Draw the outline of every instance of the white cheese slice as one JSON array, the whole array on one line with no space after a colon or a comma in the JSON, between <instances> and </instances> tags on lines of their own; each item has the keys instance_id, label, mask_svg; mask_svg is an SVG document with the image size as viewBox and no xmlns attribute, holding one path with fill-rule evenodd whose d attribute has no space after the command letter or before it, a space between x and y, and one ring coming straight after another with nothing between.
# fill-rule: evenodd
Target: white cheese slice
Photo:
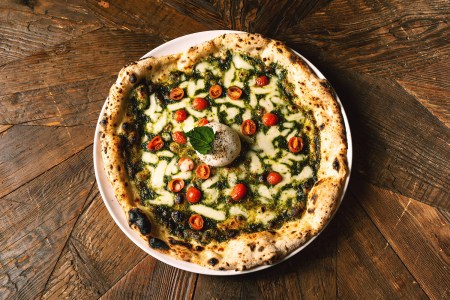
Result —
<instances>
[{"instance_id":1,"label":"white cheese slice","mask_svg":"<svg viewBox=\"0 0 450 300\"><path fill-rule=\"evenodd\" d=\"M304 117L303 113L299 111L299 112L293 114L289 114L285 116L285 119L288 121L302 122L304 118Z\"/></svg>"},{"instance_id":2,"label":"white cheese slice","mask_svg":"<svg viewBox=\"0 0 450 300\"><path fill-rule=\"evenodd\" d=\"M292 180L299 181L303 181L312 177L313 175L313 169L309 166L305 166L302 171L297 175L292 176Z\"/></svg>"},{"instance_id":3,"label":"white cheese slice","mask_svg":"<svg viewBox=\"0 0 450 300\"><path fill-rule=\"evenodd\" d=\"M148 152L143 152L142 157L142 161L146 163L156 164L159 160L158 156L152 153Z\"/></svg>"},{"instance_id":4,"label":"white cheese slice","mask_svg":"<svg viewBox=\"0 0 450 300\"><path fill-rule=\"evenodd\" d=\"M186 107L186 101L182 101L184 100L181 101L176 103L174 103L167 105L167 109L171 111L173 111L181 109Z\"/></svg>"},{"instance_id":5,"label":"white cheese slice","mask_svg":"<svg viewBox=\"0 0 450 300\"><path fill-rule=\"evenodd\" d=\"M222 221L226 219L226 215L225 212L218 210L213 209L213 208L201 204L197 204L195 205L191 205L189 209L199 214L204 216L218 221Z\"/></svg>"},{"instance_id":6,"label":"white cheese slice","mask_svg":"<svg viewBox=\"0 0 450 300\"><path fill-rule=\"evenodd\" d=\"M231 206L229 210L229 214L234 216L235 215L241 215L247 218L248 216L248 215L247 211L243 208L237 205L233 205L235 206Z\"/></svg>"},{"instance_id":7,"label":"white cheese slice","mask_svg":"<svg viewBox=\"0 0 450 300\"><path fill-rule=\"evenodd\" d=\"M296 198L297 193L296 192L294 189L287 189L283 191L282 191L280 196L280 200L282 203L286 203L289 199L293 199Z\"/></svg>"},{"instance_id":8,"label":"white cheese slice","mask_svg":"<svg viewBox=\"0 0 450 300\"><path fill-rule=\"evenodd\" d=\"M166 168L168 164L166 161L162 160L158 162L158 164L154 171L151 175L151 179L152 185L154 188L158 188L163 186L164 182L164 176Z\"/></svg>"},{"instance_id":9,"label":"white cheese slice","mask_svg":"<svg viewBox=\"0 0 450 300\"><path fill-rule=\"evenodd\" d=\"M225 73L223 79L224 86L227 88L231 86L233 81L235 77L235 72L236 70L234 66L232 64L229 69Z\"/></svg>"},{"instance_id":10,"label":"white cheese slice","mask_svg":"<svg viewBox=\"0 0 450 300\"><path fill-rule=\"evenodd\" d=\"M247 155L250 159L250 167L249 169L251 174L260 174L264 172L263 167L259 157L258 156L255 152L251 151L249 151Z\"/></svg>"},{"instance_id":11,"label":"white cheese slice","mask_svg":"<svg viewBox=\"0 0 450 300\"><path fill-rule=\"evenodd\" d=\"M215 102L219 104L223 104L228 103L238 107L245 108L245 104L243 100L233 100L228 97L228 96L225 98L219 98L215 99Z\"/></svg>"},{"instance_id":12,"label":"white cheese slice","mask_svg":"<svg viewBox=\"0 0 450 300\"><path fill-rule=\"evenodd\" d=\"M161 132L165 125L166 126L168 122L168 120L167 111L165 111L160 115L155 113L154 115L158 115L158 118L156 122L152 124L153 123L147 123L147 129L149 132L157 134L157 133Z\"/></svg>"},{"instance_id":13,"label":"white cheese slice","mask_svg":"<svg viewBox=\"0 0 450 300\"><path fill-rule=\"evenodd\" d=\"M188 83L187 89L187 93L189 97L194 97L197 90L203 89L205 86L205 84L204 79L200 79L196 81L192 80L191 79Z\"/></svg>"},{"instance_id":14,"label":"white cheese slice","mask_svg":"<svg viewBox=\"0 0 450 300\"><path fill-rule=\"evenodd\" d=\"M283 125L283 127L287 128L291 128L294 127L294 123L288 122L284 122Z\"/></svg>"},{"instance_id":15,"label":"white cheese slice","mask_svg":"<svg viewBox=\"0 0 450 300\"><path fill-rule=\"evenodd\" d=\"M242 56L238 54L234 54L232 59L234 66L238 69L245 69L252 70L253 68L253 66L242 58Z\"/></svg>"},{"instance_id":16,"label":"white cheese slice","mask_svg":"<svg viewBox=\"0 0 450 300\"><path fill-rule=\"evenodd\" d=\"M164 205L173 206L174 204L174 194L162 189L157 191L158 196L155 199L149 200L149 203L157 205Z\"/></svg>"},{"instance_id":17,"label":"white cheese slice","mask_svg":"<svg viewBox=\"0 0 450 300\"><path fill-rule=\"evenodd\" d=\"M227 108L226 111L228 118L229 121L232 121L239 113L240 112L238 108L234 107L229 107L231 108Z\"/></svg>"},{"instance_id":18,"label":"white cheese slice","mask_svg":"<svg viewBox=\"0 0 450 300\"><path fill-rule=\"evenodd\" d=\"M178 172L177 162L176 158L173 158L169 163L167 167L166 168L165 175L169 176Z\"/></svg>"},{"instance_id":19,"label":"white cheese slice","mask_svg":"<svg viewBox=\"0 0 450 300\"><path fill-rule=\"evenodd\" d=\"M174 155L171 151L165 150L160 150L162 151L158 151L156 155L159 157L173 157Z\"/></svg>"},{"instance_id":20,"label":"white cheese slice","mask_svg":"<svg viewBox=\"0 0 450 300\"><path fill-rule=\"evenodd\" d=\"M221 74L221 73L220 69L215 67L209 63L205 61L200 63L195 67L197 71L201 74L206 74L204 73L208 70L212 72L215 76L220 76Z\"/></svg>"},{"instance_id":21,"label":"white cheese slice","mask_svg":"<svg viewBox=\"0 0 450 300\"><path fill-rule=\"evenodd\" d=\"M257 213L255 217L255 220L258 222L266 224L270 221L276 217L276 215L274 212L270 211L267 211L263 213Z\"/></svg>"}]
</instances>

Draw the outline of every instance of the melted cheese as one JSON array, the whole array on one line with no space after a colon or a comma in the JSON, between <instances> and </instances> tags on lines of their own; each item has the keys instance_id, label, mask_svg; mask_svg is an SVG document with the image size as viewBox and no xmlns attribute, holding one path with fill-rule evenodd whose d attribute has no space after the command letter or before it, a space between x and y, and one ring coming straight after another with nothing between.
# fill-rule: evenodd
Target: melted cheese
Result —
<instances>
[{"instance_id":1,"label":"melted cheese","mask_svg":"<svg viewBox=\"0 0 450 300\"><path fill-rule=\"evenodd\" d=\"M297 194L296 190L292 189L287 189L282 191L280 197L280 201L281 203L285 203L290 199L295 199L297 195Z\"/></svg>"},{"instance_id":2,"label":"melted cheese","mask_svg":"<svg viewBox=\"0 0 450 300\"><path fill-rule=\"evenodd\" d=\"M234 66L238 69L245 69L252 70L253 68L253 66L242 58L242 56L238 54L234 54L232 59Z\"/></svg>"},{"instance_id":3,"label":"melted cheese","mask_svg":"<svg viewBox=\"0 0 450 300\"><path fill-rule=\"evenodd\" d=\"M191 116L190 116L182 123L183 127L184 128L182 128L184 132L190 131L190 130L194 128L195 124L195 121L193 117Z\"/></svg>"},{"instance_id":4,"label":"melted cheese","mask_svg":"<svg viewBox=\"0 0 450 300\"><path fill-rule=\"evenodd\" d=\"M222 221L226 219L226 215L224 211L216 210L210 207L200 204L195 204L197 205L192 205L188 208L193 211L199 214L204 216L218 221Z\"/></svg>"},{"instance_id":5,"label":"melted cheese","mask_svg":"<svg viewBox=\"0 0 450 300\"><path fill-rule=\"evenodd\" d=\"M251 174L259 174L263 173L264 170L260 159L256 153L252 151L249 151L247 155L250 159L250 167L249 169Z\"/></svg>"},{"instance_id":6,"label":"melted cheese","mask_svg":"<svg viewBox=\"0 0 450 300\"><path fill-rule=\"evenodd\" d=\"M257 213L255 217L255 221L261 223L267 224L270 221L276 217L276 215L274 212L270 211L267 211L263 213Z\"/></svg>"},{"instance_id":7,"label":"melted cheese","mask_svg":"<svg viewBox=\"0 0 450 300\"><path fill-rule=\"evenodd\" d=\"M292 176L292 179L298 181L303 181L312 177L313 175L313 169L309 166L307 166L303 168L303 169L298 175Z\"/></svg>"},{"instance_id":8,"label":"melted cheese","mask_svg":"<svg viewBox=\"0 0 450 300\"><path fill-rule=\"evenodd\" d=\"M229 214L234 216L235 215L241 215L247 218L248 216L248 214L246 210L240 206L236 205L232 206L231 206L229 210Z\"/></svg>"},{"instance_id":9,"label":"melted cheese","mask_svg":"<svg viewBox=\"0 0 450 300\"><path fill-rule=\"evenodd\" d=\"M205 85L205 83L204 79L200 79L196 81L192 80L190 80L187 87L187 93L189 97L194 97L197 90L199 90L204 89Z\"/></svg>"},{"instance_id":10,"label":"melted cheese","mask_svg":"<svg viewBox=\"0 0 450 300\"><path fill-rule=\"evenodd\" d=\"M148 152L143 152L142 155L142 161L146 163L155 164L159 161L159 160L158 156L152 153Z\"/></svg>"},{"instance_id":11,"label":"melted cheese","mask_svg":"<svg viewBox=\"0 0 450 300\"><path fill-rule=\"evenodd\" d=\"M200 74L205 74L207 70L211 72L216 76L220 76L221 75L221 71L220 70L209 63L205 61L198 64L197 65L195 68Z\"/></svg>"},{"instance_id":12,"label":"melted cheese","mask_svg":"<svg viewBox=\"0 0 450 300\"><path fill-rule=\"evenodd\" d=\"M155 199L149 200L149 203L157 205L164 205L173 206L174 204L174 194L162 189L157 191L158 196Z\"/></svg>"},{"instance_id":13,"label":"melted cheese","mask_svg":"<svg viewBox=\"0 0 450 300\"><path fill-rule=\"evenodd\" d=\"M237 106L241 108L245 108L245 102L243 101L238 100L234 100L230 99L228 96L225 98L219 98L214 101L219 104L223 104L227 103L232 105Z\"/></svg>"},{"instance_id":14,"label":"melted cheese","mask_svg":"<svg viewBox=\"0 0 450 300\"><path fill-rule=\"evenodd\" d=\"M168 165L166 161L162 160L163 161L159 161L157 166L154 171L151 175L151 182L153 187L156 188L162 187L164 184L164 176L167 165Z\"/></svg>"}]
</instances>

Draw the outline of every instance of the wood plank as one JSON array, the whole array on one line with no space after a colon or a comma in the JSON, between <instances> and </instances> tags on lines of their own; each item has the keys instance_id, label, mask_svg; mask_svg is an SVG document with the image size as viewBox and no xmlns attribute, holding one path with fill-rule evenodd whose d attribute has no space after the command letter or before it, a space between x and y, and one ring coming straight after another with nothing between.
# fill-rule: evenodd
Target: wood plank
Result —
<instances>
[{"instance_id":1,"label":"wood plank","mask_svg":"<svg viewBox=\"0 0 450 300\"><path fill-rule=\"evenodd\" d=\"M336 289L336 223L333 221L315 241L295 256L280 264L265 270L240 276L218 277L199 275L194 296L195 299L294 299L327 299L334 298L337 292Z\"/></svg>"},{"instance_id":2,"label":"wood plank","mask_svg":"<svg viewBox=\"0 0 450 300\"><path fill-rule=\"evenodd\" d=\"M0 70L0 75L4 80L0 81L0 88L5 95L50 87L74 82L94 79L111 75L117 75L123 65L139 58L150 50L163 42L161 38L157 35L119 30L101 29L96 31L88 33L83 36L65 43L63 51L59 47L4 65Z\"/></svg>"},{"instance_id":3,"label":"wood plank","mask_svg":"<svg viewBox=\"0 0 450 300\"><path fill-rule=\"evenodd\" d=\"M450 273L448 269L450 262L450 225L448 220L439 213L437 209L405 197L356 180L352 186L352 190L362 205L388 242L429 297L433 299L447 299L450 295L450 289L448 285L450 281Z\"/></svg>"},{"instance_id":4,"label":"wood plank","mask_svg":"<svg viewBox=\"0 0 450 300\"><path fill-rule=\"evenodd\" d=\"M51 17L47 15L38 15L32 12L11 10L10 8L0 8L0 33L2 37L0 45L0 66L6 63L38 52L89 32L97 29L102 26L100 22L96 24L91 24L81 23L62 18Z\"/></svg>"},{"instance_id":5,"label":"wood plank","mask_svg":"<svg viewBox=\"0 0 450 300\"><path fill-rule=\"evenodd\" d=\"M446 63L447 59L441 54L450 52L449 36L450 28L447 24L450 14L448 7L448 1L442 0L429 1L425 0L417 0L412 3L406 3L400 0L380 1L356 1L336 0L304 19L296 25L279 31L276 38L284 40L307 57L316 58L324 66L331 66L342 69L350 69L365 74L395 76L400 76L438 62Z\"/></svg>"},{"instance_id":6,"label":"wood plank","mask_svg":"<svg viewBox=\"0 0 450 300\"><path fill-rule=\"evenodd\" d=\"M148 255L99 299L192 299L192 295L198 274L183 271L165 264Z\"/></svg>"},{"instance_id":7,"label":"wood plank","mask_svg":"<svg viewBox=\"0 0 450 300\"><path fill-rule=\"evenodd\" d=\"M16 125L0 134L0 172L2 176L0 183L0 197L4 196L27 182L82 150L92 144L94 132L93 128L87 126L65 127L54 127L24 126Z\"/></svg>"},{"instance_id":8,"label":"wood plank","mask_svg":"<svg viewBox=\"0 0 450 300\"><path fill-rule=\"evenodd\" d=\"M409 93L413 95L436 117L448 127L450 127L450 103L449 99L450 91L450 84L447 77L450 72L450 63L439 63L427 66L414 72L409 72L397 80Z\"/></svg>"},{"instance_id":9,"label":"wood plank","mask_svg":"<svg viewBox=\"0 0 450 300\"><path fill-rule=\"evenodd\" d=\"M109 214L103 202L96 186L93 190L93 199L90 205L83 213L76 224L57 264L42 295L43 299L55 299L68 298L87 299L98 298L106 292L119 280L143 259L147 254L141 250L125 236Z\"/></svg>"},{"instance_id":10,"label":"wood plank","mask_svg":"<svg viewBox=\"0 0 450 300\"><path fill-rule=\"evenodd\" d=\"M102 106L114 81L116 76L104 76L99 78L52 86L30 91L16 93L4 96L0 96L0 123L54 126L64 126L87 125L95 126Z\"/></svg>"},{"instance_id":11,"label":"wood plank","mask_svg":"<svg viewBox=\"0 0 450 300\"><path fill-rule=\"evenodd\" d=\"M354 171L361 178L365 178L376 185L439 208L450 210L450 168L448 168L448 159L450 155L450 130L393 80L371 77L340 70L329 70L327 77L335 88L343 103L349 119L354 146Z\"/></svg>"},{"instance_id":12,"label":"wood plank","mask_svg":"<svg viewBox=\"0 0 450 300\"><path fill-rule=\"evenodd\" d=\"M3 288L0 290L1 298L34 299L42 291L54 265L68 238L70 232L82 209L94 181L92 158L92 147L89 147L51 170L36 178L10 194L0 199L0 235L2 242L0 246L0 276Z\"/></svg>"},{"instance_id":13,"label":"wood plank","mask_svg":"<svg viewBox=\"0 0 450 300\"><path fill-rule=\"evenodd\" d=\"M5 131L12 127L14 125L0 125L0 134Z\"/></svg>"},{"instance_id":14,"label":"wood plank","mask_svg":"<svg viewBox=\"0 0 450 300\"><path fill-rule=\"evenodd\" d=\"M337 269L338 298L343 299L427 299L426 295L405 266L359 204L354 196L348 195L337 215L338 226L341 230L338 234ZM385 212L379 216L385 216Z\"/></svg>"}]
</instances>

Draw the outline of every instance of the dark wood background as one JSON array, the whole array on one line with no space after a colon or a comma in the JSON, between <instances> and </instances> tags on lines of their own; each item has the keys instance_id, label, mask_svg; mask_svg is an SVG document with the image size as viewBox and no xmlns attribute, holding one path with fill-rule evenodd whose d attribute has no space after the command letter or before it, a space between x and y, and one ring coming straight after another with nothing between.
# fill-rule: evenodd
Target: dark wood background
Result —
<instances>
[{"instance_id":1,"label":"dark wood background","mask_svg":"<svg viewBox=\"0 0 450 300\"><path fill-rule=\"evenodd\" d=\"M264 298L347 299L449 299L450 222L450 132L449 30L450 4L444 0L334 0L262 1L92 0L1 0L0 7L0 299L66 298L85 299L126 299L137 298L160 299ZM138 58L151 49L169 40L190 33L213 29L236 29L260 33L283 41L313 62L327 77L338 92L349 117L354 143L354 168L348 192L337 215L321 236L303 251L288 261L261 272L235 277L212 277L182 271L155 260L129 241L115 224L104 206L94 178L92 148L96 120L109 88L122 65Z\"/></svg>"}]
</instances>

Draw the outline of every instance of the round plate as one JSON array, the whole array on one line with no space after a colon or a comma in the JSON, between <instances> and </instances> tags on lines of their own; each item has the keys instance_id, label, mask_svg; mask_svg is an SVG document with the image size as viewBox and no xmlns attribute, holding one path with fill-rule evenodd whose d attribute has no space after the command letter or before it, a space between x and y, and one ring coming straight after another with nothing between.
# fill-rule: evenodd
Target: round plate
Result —
<instances>
[{"instance_id":1,"label":"round plate","mask_svg":"<svg viewBox=\"0 0 450 300\"><path fill-rule=\"evenodd\" d=\"M221 271L213 270L188 262L178 260L168 255L159 252L149 247L148 243L139 236L139 234L130 228L127 220L121 206L116 199L112 187L109 182L105 171L101 155L100 130L100 122L105 109L106 100L98 120L94 140L93 154L95 174L100 193L106 206L115 222L125 234L131 240L144 251L161 261L170 265L184 270L201 274L214 275L236 275L263 270L288 259L302 250L318 236L317 234L306 243L282 259L273 264L256 267L245 271L237 271L231 270ZM214 31L208 31L191 34L174 39L154 49L142 57L145 58L151 56L161 56L178 53L186 50L190 47L204 42L226 33L239 33L239 31L218 30ZM351 171L352 159L352 143L348 121L344 110L338 97L336 96L339 103L344 120L347 135L349 172ZM318 69L302 56L296 52L311 68L320 79L326 79ZM339 206L346 191L350 175L350 173L345 183L344 192L339 202Z\"/></svg>"}]
</instances>

